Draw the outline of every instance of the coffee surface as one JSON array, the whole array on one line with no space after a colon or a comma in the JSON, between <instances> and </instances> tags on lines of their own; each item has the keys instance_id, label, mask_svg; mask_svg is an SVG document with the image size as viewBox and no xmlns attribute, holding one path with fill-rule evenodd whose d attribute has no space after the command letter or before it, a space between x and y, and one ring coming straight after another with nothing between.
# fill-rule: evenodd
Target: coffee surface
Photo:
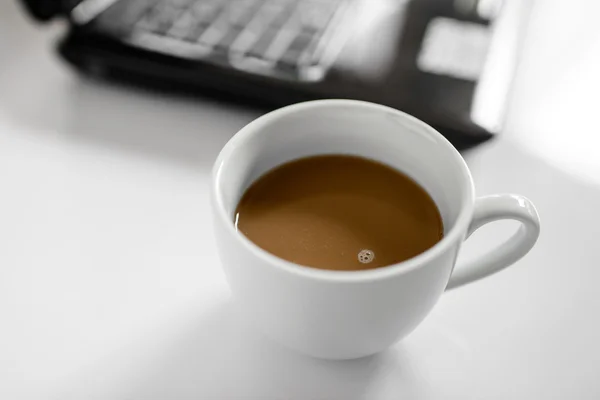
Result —
<instances>
[{"instance_id":1,"label":"coffee surface","mask_svg":"<svg viewBox=\"0 0 600 400\"><path fill-rule=\"evenodd\" d=\"M443 224L438 208L427 192L408 176L380 163L359 157L339 155L327 155L304 158L281 165L262 176L249 187L238 204L235 217L236 229L261 248L281 258L302 265L321 269L342 270L361 270L382 267L403 261L422 253L440 241L443 236Z\"/></svg>"}]
</instances>

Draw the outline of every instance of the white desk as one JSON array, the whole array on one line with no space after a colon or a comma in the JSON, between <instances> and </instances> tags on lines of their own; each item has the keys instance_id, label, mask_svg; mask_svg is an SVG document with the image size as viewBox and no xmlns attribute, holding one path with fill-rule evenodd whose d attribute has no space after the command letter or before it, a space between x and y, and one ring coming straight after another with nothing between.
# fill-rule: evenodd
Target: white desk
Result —
<instances>
[{"instance_id":1,"label":"white desk","mask_svg":"<svg viewBox=\"0 0 600 400\"><path fill-rule=\"evenodd\" d=\"M600 254L597 243L600 233L600 126L597 118L600 87L600 30L597 23L600 7L593 1L537 1L505 133L500 138L467 154L480 194L511 191L527 195L537 204L543 223L541 238L533 252L515 266L491 278L445 295L427 320L405 341L378 356L351 362L327 362L307 358L283 349L244 327L235 316L216 255L210 226L207 190L210 166L224 142L257 114L226 105L161 97L148 93L86 82L64 67L51 48L62 27L37 28L22 18L13 2L2 2L0 9L0 327L0 398L8 400L35 399L346 399L600 399ZM510 233L514 225L499 223L476 234L466 246L462 256L471 257Z\"/></svg>"}]
</instances>

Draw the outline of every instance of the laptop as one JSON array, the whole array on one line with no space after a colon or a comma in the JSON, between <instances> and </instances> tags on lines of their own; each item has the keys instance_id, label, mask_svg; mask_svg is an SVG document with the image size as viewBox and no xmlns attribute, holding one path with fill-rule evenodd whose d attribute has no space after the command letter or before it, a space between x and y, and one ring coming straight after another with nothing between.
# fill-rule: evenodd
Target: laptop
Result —
<instances>
[{"instance_id":1,"label":"laptop","mask_svg":"<svg viewBox=\"0 0 600 400\"><path fill-rule=\"evenodd\" d=\"M529 12L529 2L522 0L144 0L22 0L30 13L41 22L60 17L68 21L69 29L58 45L59 54L78 71L103 78L172 91L217 97L261 107L272 108L308 100L324 98L345 98L371 101L405 111L437 128L460 150L488 140L501 130L512 80Z\"/></svg>"}]
</instances>

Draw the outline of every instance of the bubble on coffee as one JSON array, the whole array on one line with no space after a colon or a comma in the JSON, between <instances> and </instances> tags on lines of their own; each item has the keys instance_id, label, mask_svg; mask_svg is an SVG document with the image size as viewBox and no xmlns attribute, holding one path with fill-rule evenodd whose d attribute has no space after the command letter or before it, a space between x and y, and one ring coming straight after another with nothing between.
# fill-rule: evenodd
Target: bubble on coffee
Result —
<instances>
[{"instance_id":1,"label":"bubble on coffee","mask_svg":"<svg viewBox=\"0 0 600 400\"><path fill-rule=\"evenodd\" d=\"M362 249L358 254L358 259L360 263L366 264L372 262L375 258L375 254L372 250L366 249Z\"/></svg>"}]
</instances>

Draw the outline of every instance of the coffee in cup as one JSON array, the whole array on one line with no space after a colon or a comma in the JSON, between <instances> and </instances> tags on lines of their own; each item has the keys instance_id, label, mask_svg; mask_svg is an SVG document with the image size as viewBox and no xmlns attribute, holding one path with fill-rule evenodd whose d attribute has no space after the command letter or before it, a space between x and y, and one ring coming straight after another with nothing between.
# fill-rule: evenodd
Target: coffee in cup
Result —
<instances>
[{"instance_id":1,"label":"coffee in cup","mask_svg":"<svg viewBox=\"0 0 600 400\"><path fill-rule=\"evenodd\" d=\"M261 248L281 258L300 265L323 269L354 271L382 267L402 262L426 251L443 238L443 224L439 210L430 195L410 177L384 164L361 157L344 155L322 155L303 158L286 163L271 170L254 182L246 191L237 207L235 221L236 229Z\"/></svg>"}]
</instances>

